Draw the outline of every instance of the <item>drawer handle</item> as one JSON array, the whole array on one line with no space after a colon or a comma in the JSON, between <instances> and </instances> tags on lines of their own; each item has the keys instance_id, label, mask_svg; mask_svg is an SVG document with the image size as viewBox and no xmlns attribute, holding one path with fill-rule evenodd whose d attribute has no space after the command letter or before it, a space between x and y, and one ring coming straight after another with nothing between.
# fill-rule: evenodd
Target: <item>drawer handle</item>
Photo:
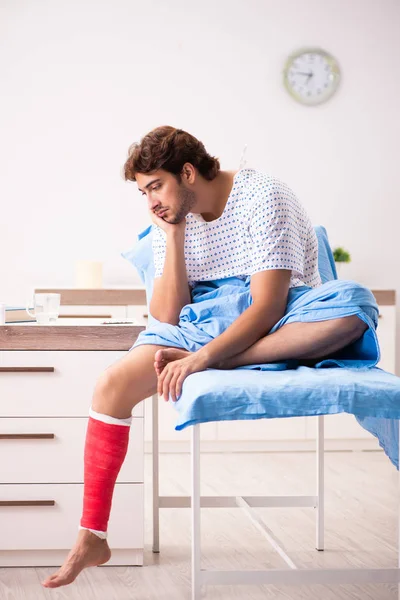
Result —
<instances>
[{"instance_id":1,"label":"drawer handle","mask_svg":"<svg viewBox=\"0 0 400 600\"><path fill-rule=\"evenodd\" d=\"M113 315L109 314L62 314L64 315L59 315L58 319L66 319L64 318L76 319L85 318L83 319L92 318L98 318L111 319Z\"/></svg>"},{"instance_id":2,"label":"drawer handle","mask_svg":"<svg viewBox=\"0 0 400 600\"><path fill-rule=\"evenodd\" d=\"M54 439L56 434L52 433L47 433L43 434L39 433L27 433L25 434L0 434L0 440L8 440L19 439L17 440L26 439Z\"/></svg>"},{"instance_id":3,"label":"drawer handle","mask_svg":"<svg viewBox=\"0 0 400 600\"><path fill-rule=\"evenodd\" d=\"M13 506L54 506L56 501L52 500L37 500L21 501L18 500L14 501L0 501L0 507Z\"/></svg>"},{"instance_id":4,"label":"drawer handle","mask_svg":"<svg viewBox=\"0 0 400 600\"><path fill-rule=\"evenodd\" d=\"M55 372L55 368L53 367L0 367L0 373L3 372Z\"/></svg>"}]
</instances>

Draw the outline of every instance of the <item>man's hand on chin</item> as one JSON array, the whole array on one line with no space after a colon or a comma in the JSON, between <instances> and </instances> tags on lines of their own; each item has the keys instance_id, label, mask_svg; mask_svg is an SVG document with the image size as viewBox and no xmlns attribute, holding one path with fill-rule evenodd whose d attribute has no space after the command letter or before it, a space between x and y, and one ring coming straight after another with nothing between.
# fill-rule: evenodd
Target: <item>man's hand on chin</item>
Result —
<instances>
[{"instance_id":1,"label":"man's hand on chin","mask_svg":"<svg viewBox=\"0 0 400 600\"><path fill-rule=\"evenodd\" d=\"M178 223L171 223L166 220L162 217L150 210L150 214L152 222L163 230L166 234L178 232L184 232L186 227L186 217ZM165 214L165 218L169 218L169 210L168 208ZM159 214L164 214L161 210Z\"/></svg>"}]
</instances>

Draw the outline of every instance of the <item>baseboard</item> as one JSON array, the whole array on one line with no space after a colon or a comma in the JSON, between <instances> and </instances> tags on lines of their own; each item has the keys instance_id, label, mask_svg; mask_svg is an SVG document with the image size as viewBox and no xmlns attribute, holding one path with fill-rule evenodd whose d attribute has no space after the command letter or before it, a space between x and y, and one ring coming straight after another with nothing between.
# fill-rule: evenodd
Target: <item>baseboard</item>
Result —
<instances>
[{"instance_id":1,"label":"baseboard","mask_svg":"<svg viewBox=\"0 0 400 600\"><path fill-rule=\"evenodd\" d=\"M50 550L4 550L0 551L0 568L8 567L58 567L62 565L70 549L60 550ZM144 562L144 550L140 548L138 549L113 549L111 545L112 552L112 556L110 560L104 567L111 566L143 566Z\"/></svg>"},{"instance_id":2,"label":"baseboard","mask_svg":"<svg viewBox=\"0 0 400 600\"><path fill-rule=\"evenodd\" d=\"M223 440L207 440L201 441L201 453L264 452L314 452L316 448L316 441L310 440L238 440L231 441ZM325 452L379 451L382 451L376 439L325 439ZM190 440L174 441L167 441L163 440L159 442L159 453L190 453ZM152 450L152 441L145 441L145 453L151 454Z\"/></svg>"}]
</instances>

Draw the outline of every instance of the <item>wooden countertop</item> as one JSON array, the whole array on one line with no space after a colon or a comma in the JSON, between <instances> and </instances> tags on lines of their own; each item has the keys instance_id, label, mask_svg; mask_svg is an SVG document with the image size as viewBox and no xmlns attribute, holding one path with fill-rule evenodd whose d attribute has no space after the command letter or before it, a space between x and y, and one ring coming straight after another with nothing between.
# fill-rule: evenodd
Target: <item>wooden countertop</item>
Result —
<instances>
[{"instance_id":1,"label":"wooden countertop","mask_svg":"<svg viewBox=\"0 0 400 600\"><path fill-rule=\"evenodd\" d=\"M59 320L54 324L48 325L39 325L35 323L12 324L0 326L0 350L80 350L84 351L93 350L118 350L125 351L129 350L137 338L140 332L144 330L145 326L134 324L109 325L102 324L100 319L80 319L76 322L69 318L67 323Z\"/></svg>"},{"instance_id":2,"label":"wooden countertop","mask_svg":"<svg viewBox=\"0 0 400 600\"><path fill-rule=\"evenodd\" d=\"M107 306L146 305L146 292L142 286L127 288L108 288L90 289L68 288L58 288L36 289L35 293L59 293L61 296L61 305L78 305ZM394 305L396 301L396 291L388 289L379 289L377 290L371 290L375 297L378 304L383 305Z\"/></svg>"}]
</instances>

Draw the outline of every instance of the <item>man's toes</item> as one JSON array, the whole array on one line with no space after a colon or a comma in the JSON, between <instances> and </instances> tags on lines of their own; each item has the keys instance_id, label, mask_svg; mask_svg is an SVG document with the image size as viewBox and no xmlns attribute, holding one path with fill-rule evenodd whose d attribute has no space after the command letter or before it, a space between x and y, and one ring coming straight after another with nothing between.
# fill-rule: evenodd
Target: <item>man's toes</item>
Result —
<instances>
[{"instance_id":1,"label":"man's toes","mask_svg":"<svg viewBox=\"0 0 400 600\"><path fill-rule=\"evenodd\" d=\"M158 350L155 355L155 368L160 370L160 373L168 363L176 359L176 351L169 349L163 350Z\"/></svg>"},{"instance_id":2,"label":"man's toes","mask_svg":"<svg viewBox=\"0 0 400 600\"><path fill-rule=\"evenodd\" d=\"M59 575L57 574L53 574L42 582L42 585L45 587L52 587L53 584L56 583L56 582L59 577Z\"/></svg>"},{"instance_id":3,"label":"man's toes","mask_svg":"<svg viewBox=\"0 0 400 600\"><path fill-rule=\"evenodd\" d=\"M48 578L41 582L44 587L49 587L49 586L51 583L56 577L56 575L53 575L49 577Z\"/></svg>"},{"instance_id":4,"label":"man's toes","mask_svg":"<svg viewBox=\"0 0 400 600\"><path fill-rule=\"evenodd\" d=\"M165 361L155 361L154 363L154 367L158 375L161 374L162 371L166 365Z\"/></svg>"},{"instance_id":5,"label":"man's toes","mask_svg":"<svg viewBox=\"0 0 400 600\"><path fill-rule=\"evenodd\" d=\"M43 587L50 588L55 588L60 586L58 582L58 578L54 578L52 579L47 581L43 583Z\"/></svg>"},{"instance_id":6,"label":"man's toes","mask_svg":"<svg viewBox=\"0 0 400 600\"><path fill-rule=\"evenodd\" d=\"M155 360L154 363L154 365L164 365L165 363L165 361L159 360Z\"/></svg>"},{"instance_id":7,"label":"man's toes","mask_svg":"<svg viewBox=\"0 0 400 600\"><path fill-rule=\"evenodd\" d=\"M164 367L166 365L166 361L164 360L156 360L154 363L154 365L161 366L159 367Z\"/></svg>"},{"instance_id":8,"label":"man's toes","mask_svg":"<svg viewBox=\"0 0 400 600\"><path fill-rule=\"evenodd\" d=\"M161 362L159 363L164 362L164 350L158 350L155 354L155 361L156 363Z\"/></svg>"},{"instance_id":9,"label":"man's toes","mask_svg":"<svg viewBox=\"0 0 400 600\"><path fill-rule=\"evenodd\" d=\"M156 370L160 368L160 373L168 363L181 359L185 357L190 353L184 350L176 348L168 348L166 349L158 350L155 354L154 363Z\"/></svg>"},{"instance_id":10,"label":"man's toes","mask_svg":"<svg viewBox=\"0 0 400 600\"><path fill-rule=\"evenodd\" d=\"M52 588L60 587L66 585L73 582L75 578L71 573L67 574L56 574L50 577L41 584L45 587Z\"/></svg>"}]
</instances>

